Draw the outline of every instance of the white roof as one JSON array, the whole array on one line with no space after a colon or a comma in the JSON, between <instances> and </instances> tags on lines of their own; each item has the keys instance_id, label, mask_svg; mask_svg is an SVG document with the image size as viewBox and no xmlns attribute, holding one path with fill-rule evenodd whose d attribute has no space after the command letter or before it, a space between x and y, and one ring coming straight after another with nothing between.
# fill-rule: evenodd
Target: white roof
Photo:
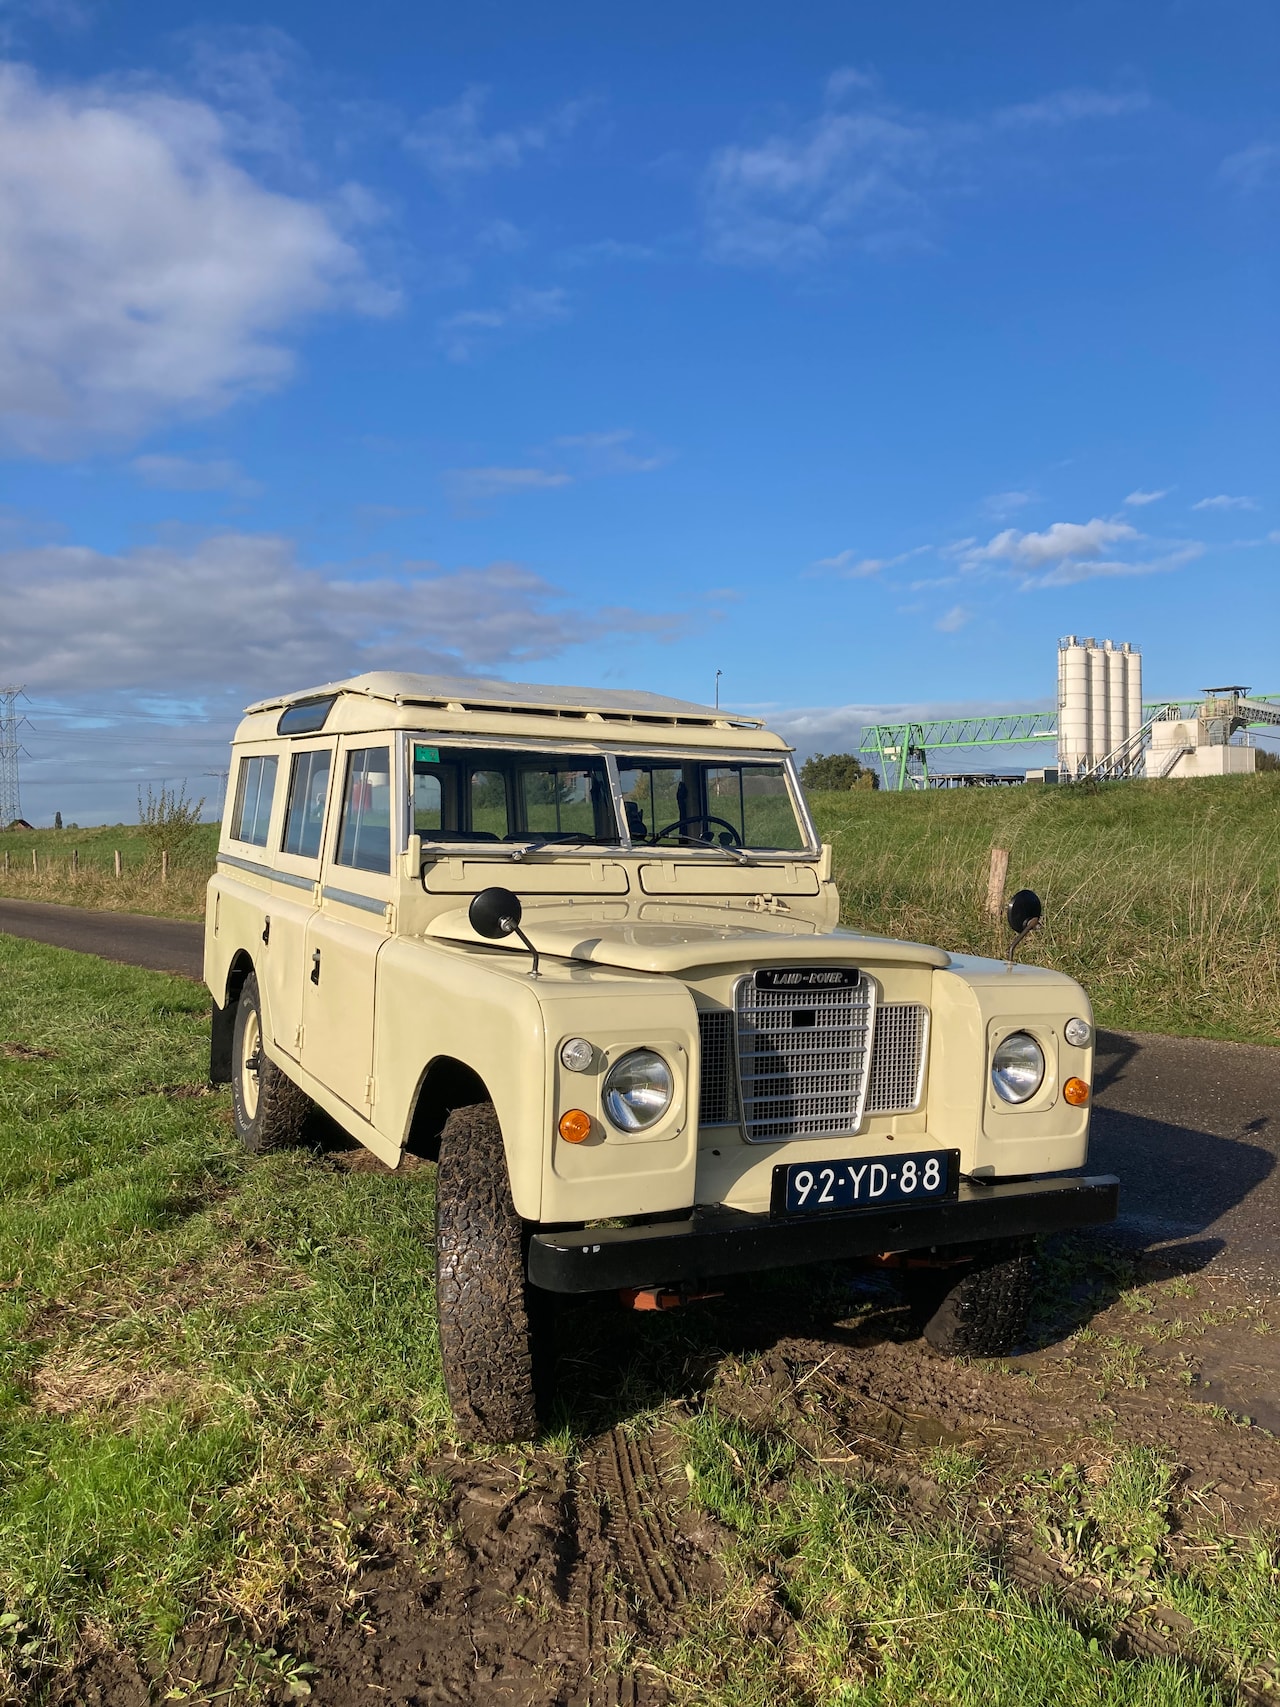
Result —
<instances>
[{"instance_id":1,"label":"white roof","mask_svg":"<svg viewBox=\"0 0 1280 1707\"><path fill-rule=\"evenodd\" d=\"M271 697L246 708L246 715L334 694L350 694L397 703L472 708L491 706L526 708L533 712L555 709L589 712L621 712L753 727L762 727L762 720L728 713L713 707L641 691L517 683L492 678L429 675L404 672L374 671L336 682Z\"/></svg>"}]
</instances>

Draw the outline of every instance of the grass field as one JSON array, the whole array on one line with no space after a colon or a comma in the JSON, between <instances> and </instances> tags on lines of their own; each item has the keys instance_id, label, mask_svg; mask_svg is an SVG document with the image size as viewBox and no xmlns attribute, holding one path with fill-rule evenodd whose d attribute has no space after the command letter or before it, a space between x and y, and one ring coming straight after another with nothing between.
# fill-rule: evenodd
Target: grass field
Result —
<instances>
[{"instance_id":1,"label":"grass field","mask_svg":"<svg viewBox=\"0 0 1280 1707\"><path fill-rule=\"evenodd\" d=\"M460 1514L471 1483L498 1480L485 1524L541 1478L562 1490L544 1509L590 1516L590 1498L563 1492L602 1427L675 1440L679 1492L696 1513L721 1586L689 1601L678 1628L619 1624L590 1664L657 1678L672 1701L742 1707L1066 1702L1175 1707L1234 1699L1215 1674L1119 1656L1111 1633L1130 1606L1172 1600L1202 1643L1240 1672L1274 1663L1280 1640L1280 1562L1275 1538L1230 1515L1173 1514L1177 1463L1159 1444L1127 1445L1118 1407L1145 1385L1157 1342L1124 1328L1115 1342L1078 1333L1066 1371L1098 1358L1104 1410L1075 1464L985 1463L977 1448L936 1446L924 1461L946 1497L931 1513L863 1475L849 1445L820 1445L831 1407L813 1406L839 1342L808 1352L812 1372L783 1382L787 1405L750 1426L733 1409L772 1366L758 1353L729 1354L747 1295L722 1310L622 1320L608 1304L582 1306L562 1357L559 1431L536 1449L486 1456L459 1447L443 1400L432 1314L430 1166L392 1176L326 1144L249 1161L235 1147L225 1093L206 1089L207 1004L197 985L0 937L0 1700L81 1700L72 1667L92 1654L99 1671L134 1653L160 1678L155 1700L286 1700L307 1693L310 1657L290 1622L315 1584L335 1585L330 1631L375 1641L358 1587L372 1559L445 1585L475 1562ZM1011 1581L966 1502L982 1478L984 1511L1015 1513L1075 1570L1113 1585L1112 1610L1072 1621ZM193 1620L233 1632L238 1669L225 1694L164 1678L164 1654ZM1129 1276L1132 1322L1174 1344L1196 1324L1192 1283L1144 1284ZM569 1541L535 1530L534 1608L512 1590L503 1617L536 1633L548 1626L553 1556ZM814 1309L827 1283L808 1275L773 1287L780 1309ZM1078 1266L1054 1282L1065 1299L1091 1284ZM1240 1430L1199 1416L1193 1425L1233 1440ZM771 1283L753 1283L749 1311L766 1307ZM1263 1335L1280 1321L1235 1310Z\"/></svg>"},{"instance_id":2,"label":"grass field","mask_svg":"<svg viewBox=\"0 0 1280 1707\"><path fill-rule=\"evenodd\" d=\"M1280 1035L1280 773L1250 777L1064 789L1040 786L892 794L864 791L815 795L812 803L819 830L833 845L845 925L936 943L954 951L1001 953L1008 935L983 912L991 848L1010 850L1009 890L1032 886L1045 902L1046 922L1023 956L1067 971L1089 990L1099 1022L1110 1027L1276 1044ZM163 885L137 829L21 833L0 837L11 867L0 875L0 893L179 917L200 917L218 829L203 825L186 858ZM126 876L118 882L112 874L112 849L121 847ZM71 847L80 847L81 871L71 875ZM30 866L33 847L44 868L35 875Z\"/></svg>"}]
</instances>

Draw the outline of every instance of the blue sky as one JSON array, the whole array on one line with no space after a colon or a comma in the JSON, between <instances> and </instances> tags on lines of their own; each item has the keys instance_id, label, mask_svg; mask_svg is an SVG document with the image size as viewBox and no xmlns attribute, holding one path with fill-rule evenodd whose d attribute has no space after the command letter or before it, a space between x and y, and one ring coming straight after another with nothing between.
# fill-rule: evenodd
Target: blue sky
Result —
<instances>
[{"instance_id":1,"label":"blue sky","mask_svg":"<svg viewBox=\"0 0 1280 1707\"><path fill-rule=\"evenodd\" d=\"M1276 478L1280 27L1264 0L1058 6L658 4L625 12L575 4L209 6L0 0L0 672L28 686L24 805L32 818L133 816L135 779L192 778L217 766L237 710L255 695L381 665L642 687L697 698L763 710L807 748L849 746L869 707L1043 704L1054 691L1056 638L1071 631L1140 644L1153 695L1230 679L1275 692L1280 499Z\"/></svg>"}]
</instances>

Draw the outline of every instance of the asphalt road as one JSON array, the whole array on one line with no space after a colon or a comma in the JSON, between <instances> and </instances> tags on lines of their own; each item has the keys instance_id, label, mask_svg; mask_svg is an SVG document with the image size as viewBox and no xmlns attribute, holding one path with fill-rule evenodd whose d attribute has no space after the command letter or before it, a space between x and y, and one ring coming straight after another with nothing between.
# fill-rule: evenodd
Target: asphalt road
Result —
<instances>
[{"instance_id":1,"label":"asphalt road","mask_svg":"<svg viewBox=\"0 0 1280 1707\"><path fill-rule=\"evenodd\" d=\"M98 911L39 902L0 898L0 932L43 942L152 970L176 973L198 980L202 977L203 951L203 924L116 912Z\"/></svg>"},{"instance_id":2,"label":"asphalt road","mask_svg":"<svg viewBox=\"0 0 1280 1707\"><path fill-rule=\"evenodd\" d=\"M1099 1040L1093 1137L1088 1172L1115 1172L1122 1181L1120 1231L1132 1242L1194 1267L1207 1266L1280 1291L1280 1049L1137 1034L1102 1033ZM149 968L200 978L203 927L199 924L0 898L0 931Z\"/></svg>"}]
</instances>

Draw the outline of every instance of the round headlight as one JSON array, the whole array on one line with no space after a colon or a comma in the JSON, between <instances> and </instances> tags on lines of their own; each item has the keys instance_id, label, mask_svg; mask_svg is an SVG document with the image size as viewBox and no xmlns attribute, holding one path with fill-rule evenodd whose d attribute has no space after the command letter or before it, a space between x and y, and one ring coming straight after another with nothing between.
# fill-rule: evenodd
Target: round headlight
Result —
<instances>
[{"instance_id":1,"label":"round headlight","mask_svg":"<svg viewBox=\"0 0 1280 1707\"><path fill-rule=\"evenodd\" d=\"M591 1065L594 1057L593 1047L586 1039L575 1037L564 1042L560 1051L560 1060L567 1070L575 1072L586 1072Z\"/></svg>"},{"instance_id":2,"label":"round headlight","mask_svg":"<svg viewBox=\"0 0 1280 1707\"><path fill-rule=\"evenodd\" d=\"M1065 1023L1064 1034L1066 1042L1074 1047L1083 1048L1088 1046L1092 1037L1092 1030L1089 1023L1079 1018L1071 1018Z\"/></svg>"},{"instance_id":3,"label":"round headlight","mask_svg":"<svg viewBox=\"0 0 1280 1707\"><path fill-rule=\"evenodd\" d=\"M604 1079L603 1098L606 1114L613 1125L623 1131L634 1132L649 1127L666 1113L671 1103L674 1089L672 1074L665 1060L653 1050L639 1049L629 1053L614 1064Z\"/></svg>"},{"instance_id":4,"label":"round headlight","mask_svg":"<svg viewBox=\"0 0 1280 1707\"><path fill-rule=\"evenodd\" d=\"M991 1077L995 1091L1007 1103L1022 1104L1034 1096L1042 1084L1045 1072L1045 1059L1042 1049L1035 1039L1025 1032L1017 1032L1005 1037L997 1047L992 1058Z\"/></svg>"}]
</instances>

